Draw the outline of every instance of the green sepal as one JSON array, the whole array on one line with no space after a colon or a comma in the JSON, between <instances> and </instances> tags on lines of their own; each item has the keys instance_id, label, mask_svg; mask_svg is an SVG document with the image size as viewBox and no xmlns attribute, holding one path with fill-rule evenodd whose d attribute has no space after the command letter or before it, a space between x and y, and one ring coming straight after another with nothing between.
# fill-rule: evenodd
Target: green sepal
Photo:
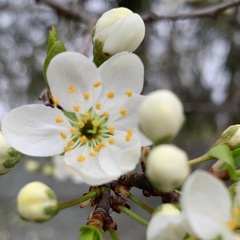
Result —
<instances>
[{"instance_id":1,"label":"green sepal","mask_svg":"<svg viewBox=\"0 0 240 240\"><path fill-rule=\"evenodd\" d=\"M81 234L82 232L81 236L79 236L77 240L104 240L103 238L102 231L98 228L91 226L85 225L80 228Z\"/></svg>"},{"instance_id":2,"label":"green sepal","mask_svg":"<svg viewBox=\"0 0 240 240\"><path fill-rule=\"evenodd\" d=\"M224 166L228 172L231 179L235 179L236 178L235 167L234 159L231 152L229 148L226 144L219 144L221 145L217 145L213 147L212 147L208 153L211 156L215 158L219 159L223 161L225 166Z\"/></svg>"},{"instance_id":3,"label":"green sepal","mask_svg":"<svg viewBox=\"0 0 240 240\"><path fill-rule=\"evenodd\" d=\"M240 166L240 148L236 148L238 149L234 149L232 152L232 155L234 159L235 167L236 168Z\"/></svg>"}]
</instances>

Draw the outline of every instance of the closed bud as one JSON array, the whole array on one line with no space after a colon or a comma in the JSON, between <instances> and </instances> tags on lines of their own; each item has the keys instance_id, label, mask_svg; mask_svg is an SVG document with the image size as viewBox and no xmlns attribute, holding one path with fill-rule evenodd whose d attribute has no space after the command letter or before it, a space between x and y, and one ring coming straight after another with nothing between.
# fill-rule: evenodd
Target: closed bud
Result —
<instances>
[{"instance_id":1,"label":"closed bud","mask_svg":"<svg viewBox=\"0 0 240 240\"><path fill-rule=\"evenodd\" d=\"M186 177L189 175L190 169L188 162L188 157L186 153L182 150L173 145L168 144L164 144L156 147L151 150L148 156L146 166L146 175L152 184L159 190L165 192L169 192L180 186Z\"/></svg>"},{"instance_id":2,"label":"closed bud","mask_svg":"<svg viewBox=\"0 0 240 240\"><path fill-rule=\"evenodd\" d=\"M31 182L25 185L20 191L17 198L17 204L19 213L22 218L27 221L40 222L48 221L50 219L55 215L57 214L58 210L58 203L57 198L53 190L46 185L40 182L36 181L35 182Z\"/></svg>"},{"instance_id":3,"label":"closed bud","mask_svg":"<svg viewBox=\"0 0 240 240\"><path fill-rule=\"evenodd\" d=\"M173 204L167 203L165 204L163 204L156 209L154 213L155 214L170 215L180 215L181 213Z\"/></svg>"},{"instance_id":4,"label":"closed bud","mask_svg":"<svg viewBox=\"0 0 240 240\"><path fill-rule=\"evenodd\" d=\"M141 17L137 14L126 8L120 7L122 8L115 8L104 13L101 17L97 22L95 27L93 31L93 41L94 47L99 48L99 44L103 43L102 44L102 49L103 53L110 55L114 55L115 54L123 51L127 51L131 52L135 51L142 41L144 37L145 33L145 26L143 21Z\"/></svg>"},{"instance_id":5,"label":"closed bud","mask_svg":"<svg viewBox=\"0 0 240 240\"><path fill-rule=\"evenodd\" d=\"M139 111L139 127L142 133L146 136L156 144L162 143L172 139L177 135L183 123L185 118L184 116L184 112L182 103L178 97L172 92L168 90L157 90L148 95L145 99L140 106Z\"/></svg>"},{"instance_id":6,"label":"closed bud","mask_svg":"<svg viewBox=\"0 0 240 240\"><path fill-rule=\"evenodd\" d=\"M10 171L20 160L23 156L24 155L20 153L10 146L6 140L5 139L1 131L0 132L0 175L4 174Z\"/></svg>"}]
</instances>

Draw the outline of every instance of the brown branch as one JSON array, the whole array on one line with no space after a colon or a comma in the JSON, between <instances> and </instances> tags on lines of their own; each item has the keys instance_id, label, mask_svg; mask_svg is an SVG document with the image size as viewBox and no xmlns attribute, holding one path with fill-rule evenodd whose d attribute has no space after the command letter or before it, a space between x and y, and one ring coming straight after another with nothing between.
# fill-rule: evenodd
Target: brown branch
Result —
<instances>
[{"instance_id":1,"label":"brown branch","mask_svg":"<svg viewBox=\"0 0 240 240\"><path fill-rule=\"evenodd\" d=\"M148 14L150 15L142 16L144 22L150 22L162 20L170 20L175 21L180 20L191 19L200 18L215 17L219 14L228 9L236 7L240 5L240 0L234 0L224 3L222 3L210 6L210 7L203 8L198 10L194 10L190 12L182 13L168 14L164 14L160 15L153 13Z\"/></svg>"}]
</instances>

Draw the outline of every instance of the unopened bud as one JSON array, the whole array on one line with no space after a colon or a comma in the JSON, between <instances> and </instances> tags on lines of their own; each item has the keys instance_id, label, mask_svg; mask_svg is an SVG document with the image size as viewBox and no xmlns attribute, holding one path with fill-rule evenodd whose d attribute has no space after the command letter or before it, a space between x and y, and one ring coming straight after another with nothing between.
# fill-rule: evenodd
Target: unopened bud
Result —
<instances>
[{"instance_id":1,"label":"unopened bud","mask_svg":"<svg viewBox=\"0 0 240 240\"><path fill-rule=\"evenodd\" d=\"M47 221L57 214L58 210L58 203L57 198L53 190L46 185L40 182L36 181L35 182L31 182L25 185L20 191L18 195L17 200L18 210L20 215L23 219L27 221L42 222Z\"/></svg>"},{"instance_id":2,"label":"unopened bud","mask_svg":"<svg viewBox=\"0 0 240 240\"><path fill-rule=\"evenodd\" d=\"M0 132L0 175L4 174L11 170L20 160L23 156L23 154L22 154L11 147L5 139L1 131Z\"/></svg>"},{"instance_id":3,"label":"unopened bud","mask_svg":"<svg viewBox=\"0 0 240 240\"><path fill-rule=\"evenodd\" d=\"M189 174L190 170L188 162L188 157L186 153L182 150L173 145L168 144L164 144L156 147L151 150L148 156L147 161L146 170L146 174L148 178L155 187L159 190L165 192L169 192L180 186L184 180Z\"/></svg>"},{"instance_id":4,"label":"unopened bud","mask_svg":"<svg viewBox=\"0 0 240 240\"><path fill-rule=\"evenodd\" d=\"M139 127L143 134L146 136L156 144L162 143L167 141L175 137L179 131L185 119L184 115L183 106L179 98L172 92L168 90L157 90L148 95L145 99L140 106L139 111Z\"/></svg>"}]
</instances>

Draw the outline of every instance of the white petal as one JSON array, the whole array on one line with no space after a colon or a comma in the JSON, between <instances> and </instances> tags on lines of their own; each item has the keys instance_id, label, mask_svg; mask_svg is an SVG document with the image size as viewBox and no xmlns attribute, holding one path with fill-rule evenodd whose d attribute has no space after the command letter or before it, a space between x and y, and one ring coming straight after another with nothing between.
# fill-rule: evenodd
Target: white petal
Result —
<instances>
[{"instance_id":1,"label":"white petal","mask_svg":"<svg viewBox=\"0 0 240 240\"><path fill-rule=\"evenodd\" d=\"M185 183L183 187L181 202L183 210L185 214L194 233L200 238L208 239L212 239L222 232L228 231L226 222L230 219L230 198L225 186L222 182L210 174L204 171L198 170L189 176Z\"/></svg>"},{"instance_id":2,"label":"white petal","mask_svg":"<svg viewBox=\"0 0 240 240\"><path fill-rule=\"evenodd\" d=\"M140 142L137 136L133 135L130 141L126 141L126 133L122 132L116 131L113 137L115 141L116 142L112 145L108 145L103 149L100 151L99 156L99 163L101 167L106 173L115 177L115 179L119 177L129 171L133 170L136 166L139 161L141 149Z\"/></svg>"},{"instance_id":3,"label":"white petal","mask_svg":"<svg viewBox=\"0 0 240 240\"><path fill-rule=\"evenodd\" d=\"M76 171L79 173L82 178L83 182L84 182L92 186L105 184L115 179L116 178L107 174L106 174L99 164L97 157L91 157L89 156L90 150L87 146L81 146L83 147L78 147L66 153L64 157L65 162ZM77 161L79 155L83 155L85 157L85 161L81 162Z\"/></svg>"},{"instance_id":4,"label":"white petal","mask_svg":"<svg viewBox=\"0 0 240 240\"><path fill-rule=\"evenodd\" d=\"M17 108L13 110L3 119L2 126L3 133L8 142L15 148L19 151L27 155L36 156L51 156L56 155L62 153L66 142L61 138L60 133L61 132L69 133L70 124L69 123L62 112L58 109L53 108L35 104L36 105L28 105ZM58 115L63 119L63 123L56 123L55 119Z\"/></svg>"},{"instance_id":5,"label":"white petal","mask_svg":"<svg viewBox=\"0 0 240 240\"><path fill-rule=\"evenodd\" d=\"M87 111L93 104L100 93L101 89L101 86L97 87L98 88L93 87L93 84L101 80L96 67L89 59L82 55L77 53L69 52L59 54L52 59L47 70L47 77L49 85L51 90L52 96L57 98L61 106L67 111L73 111L73 105L80 105L80 109L84 107L83 111ZM85 100L83 96L84 91L85 92L90 94L89 100ZM75 87L75 91L71 93L69 91L69 87Z\"/></svg>"},{"instance_id":6,"label":"white petal","mask_svg":"<svg viewBox=\"0 0 240 240\"><path fill-rule=\"evenodd\" d=\"M138 56L134 54L126 52L122 52L113 56L107 61L102 64L99 68L99 72L102 80L102 84L103 90L102 88L101 99L106 97L108 91L114 91L116 97L124 95L126 90L132 90L132 92L138 94L142 91L143 85L144 66Z\"/></svg>"}]
</instances>

